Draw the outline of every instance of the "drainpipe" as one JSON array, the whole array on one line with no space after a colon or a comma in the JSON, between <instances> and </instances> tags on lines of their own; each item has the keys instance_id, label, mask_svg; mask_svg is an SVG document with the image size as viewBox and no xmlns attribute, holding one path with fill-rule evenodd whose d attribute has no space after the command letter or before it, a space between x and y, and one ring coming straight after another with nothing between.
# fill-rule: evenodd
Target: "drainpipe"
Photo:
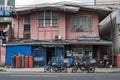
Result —
<instances>
[{"instance_id":1,"label":"drainpipe","mask_svg":"<svg viewBox=\"0 0 120 80\"><path fill-rule=\"evenodd\" d=\"M111 27L111 34L110 38L112 42L111 51L112 49L112 66L114 63L114 57L113 44L113 36L112 38L113 34L113 29L112 25L113 27L112 15L110 13L110 17Z\"/></svg>"}]
</instances>

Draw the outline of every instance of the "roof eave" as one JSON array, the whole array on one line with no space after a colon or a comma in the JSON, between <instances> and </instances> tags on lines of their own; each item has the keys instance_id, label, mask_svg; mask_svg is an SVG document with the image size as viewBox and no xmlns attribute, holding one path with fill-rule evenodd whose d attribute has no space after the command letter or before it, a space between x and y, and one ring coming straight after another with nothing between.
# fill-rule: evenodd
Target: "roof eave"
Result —
<instances>
[{"instance_id":1,"label":"roof eave","mask_svg":"<svg viewBox=\"0 0 120 80\"><path fill-rule=\"evenodd\" d=\"M16 8L16 13L21 13L26 12L24 13L29 13L33 11L38 11L48 9L54 10L58 10L68 12L78 12L80 8L79 7L75 7L65 6L46 6L44 7L40 7L30 8L26 9L28 8L24 9L19 9L17 10Z\"/></svg>"}]
</instances>

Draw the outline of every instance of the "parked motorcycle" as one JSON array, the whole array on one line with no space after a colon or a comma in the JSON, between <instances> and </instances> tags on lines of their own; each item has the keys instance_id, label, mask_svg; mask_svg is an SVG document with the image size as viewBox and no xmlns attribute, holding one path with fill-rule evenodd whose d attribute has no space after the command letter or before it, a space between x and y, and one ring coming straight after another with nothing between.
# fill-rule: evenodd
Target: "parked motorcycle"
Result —
<instances>
[{"instance_id":1,"label":"parked motorcycle","mask_svg":"<svg viewBox=\"0 0 120 80\"><path fill-rule=\"evenodd\" d=\"M67 72L67 64L63 62L59 62L59 63L54 62L52 63L48 63L48 65L45 65L44 68L44 72L52 72L50 71L59 72Z\"/></svg>"},{"instance_id":2,"label":"parked motorcycle","mask_svg":"<svg viewBox=\"0 0 120 80\"><path fill-rule=\"evenodd\" d=\"M44 72L51 72L52 64L52 62L50 60L47 65L44 65Z\"/></svg>"},{"instance_id":3,"label":"parked motorcycle","mask_svg":"<svg viewBox=\"0 0 120 80\"><path fill-rule=\"evenodd\" d=\"M67 64L63 63L65 62L59 62L61 63L56 63L58 64L54 63L52 65L52 70L56 72L67 72Z\"/></svg>"},{"instance_id":4,"label":"parked motorcycle","mask_svg":"<svg viewBox=\"0 0 120 80\"><path fill-rule=\"evenodd\" d=\"M112 67L112 61L111 57L103 56L105 57L101 57L103 58L97 62L98 65L97 66L101 68L103 67L110 68Z\"/></svg>"},{"instance_id":5,"label":"parked motorcycle","mask_svg":"<svg viewBox=\"0 0 120 80\"><path fill-rule=\"evenodd\" d=\"M92 64L87 64L86 61L82 61L80 60L78 61L73 63L72 73L73 72L77 72L79 68L81 71L86 71L90 73L94 73L95 71L95 66Z\"/></svg>"}]
</instances>

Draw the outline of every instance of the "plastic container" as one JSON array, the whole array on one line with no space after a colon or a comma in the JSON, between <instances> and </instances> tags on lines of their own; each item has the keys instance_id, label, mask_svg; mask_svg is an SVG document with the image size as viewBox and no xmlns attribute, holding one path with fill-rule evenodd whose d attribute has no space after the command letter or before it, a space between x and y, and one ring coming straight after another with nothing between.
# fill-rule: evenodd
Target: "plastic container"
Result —
<instances>
[{"instance_id":1,"label":"plastic container","mask_svg":"<svg viewBox=\"0 0 120 80\"><path fill-rule=\"evenodd\" d=\"M33 68L33 57L31 56L29 56L29 68Z\"/></svg>"},{"instance_id":2,"label":"plastic container","mask_svg":"<svg viewBox=\"0 0 120 80\"><path fill-rule=\"evenodd\" d=\"M24 57L26 56L22 55L21 56L21 67L24 68L25 57L24 59Z\"/></svg>"},{"instance_id":3,"label":"plastic container","mask_svg":"<svg viewBox=\"0 0 120 80\"><path fill-rule=\"evenodd\" d=\"M17 55L16 58L16 68L20 68L21 60L19 55Z\"/></svg>"},{"instance_id":4,"label":"plastic container","mask_svg":"<svg viewBox=\"0 0 120 80\"><path fill-rule=\"evenodd\" d=\"M16 64L16 55L12 55L11 58L11 67L14 68L15 68Z\"/></svg>"},{"instance_id":5,"label":"plastic container","mask_svg":"<svg viewBox=\"0 0 120 80\"><path fill-rule=\"evenodd\" d=\"M29 56L25 56L24 67L27 68L29 67Z\"/></svg>"}]
</instances>

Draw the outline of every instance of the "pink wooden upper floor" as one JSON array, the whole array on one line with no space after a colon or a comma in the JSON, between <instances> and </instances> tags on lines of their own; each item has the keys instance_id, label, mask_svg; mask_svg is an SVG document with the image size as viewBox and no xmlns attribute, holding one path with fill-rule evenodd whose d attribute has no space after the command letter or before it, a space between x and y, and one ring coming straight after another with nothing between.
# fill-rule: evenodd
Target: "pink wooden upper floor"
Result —
<instances>
[{"instance_id":1,"label":"pink wooden upper floor","mask_svg":"<svg viewBox=\"0 0 120 80\"><path fill-rule=\"evenodd\" d=\"M60 36L61 34L62 40L77 39L78 35L79 37L82 36L97 37L99 37L98 19L98 15L97 12L94 11L80 10L76 13L62 11L58 11L58 15L57 26L51 27L53 26L49 26L39 27L39 19L38 21L39 12L37 11L32 12L28 14L28 13L23 15L19 15L15 17L13 17L12 24L13 31L12 33L15 39L16 38L24 38L24 17L28 15L30 15L30 39L39 40L53 40L55 39L55 35L59 34ZM75 16L76 16L77 19L77 16L91 16L91 31L72 31L71 25L72 27L72 20L73 22L72 17Z\"/></svg>"}]
</instances>

